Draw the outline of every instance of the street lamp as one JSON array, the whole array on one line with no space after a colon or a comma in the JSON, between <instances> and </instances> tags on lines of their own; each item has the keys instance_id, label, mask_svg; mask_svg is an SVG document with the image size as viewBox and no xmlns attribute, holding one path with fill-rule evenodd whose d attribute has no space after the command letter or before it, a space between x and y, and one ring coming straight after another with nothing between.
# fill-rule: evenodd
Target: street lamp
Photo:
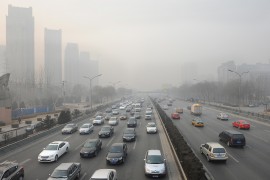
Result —
<instances>
[{"instance_id":1,"label":"street lamp","mask_svg":"<svg viewBox=\"0 0 270 180\"><path fill-rule=\"evenodd\" d=\"M241 87L242 75L249 73L249 71L244 72L240 73L237 72L230 69L228 69L228 71L236 74L239 76L239 81L238 96L238 100L239 112L240 110L240 99Z\"/></svg>"},{"instance_id":2,"label":"street lamp","mask_svg":"<svg viewBox=\"0 0 270 180\"><path fill-rule=\"evenodd\" d=\"M100 75L92 76L94 77L83 76L84 78L89 79L90 85L90 106L92 111L92 80L102 75L103 74L98 74Z\"/></svg>"}]
</instances>

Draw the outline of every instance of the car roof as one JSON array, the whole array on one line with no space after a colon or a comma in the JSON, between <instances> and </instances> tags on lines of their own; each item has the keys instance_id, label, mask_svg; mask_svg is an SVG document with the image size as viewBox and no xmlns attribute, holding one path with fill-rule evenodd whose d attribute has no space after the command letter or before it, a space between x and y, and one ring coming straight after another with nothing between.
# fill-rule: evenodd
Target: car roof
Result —
<instances>
[{"instance_id":1,"label":"car roof","mask_svg":"<svg viewBox=\"0 0 270 180\"><path fill-rule=\"evenodd\" d=\"M90 123L85 123L82 125L93 125Z\"/></svg>"},{"instance_id":2,"label":"car roof","mask_svg":"<svg viewBox=\"0 0 270 180\"><path fill-rule=\"evenodd\" d=\"M92 178L98 178L96 179L103 178L107 178L110 172L112 171L116 172L116 170L114 169L99 169L95 171L91 177Z\"/></svg>"},{"instance_id":3,"label":"car roof","mask_svg":"<svg viewBox=\"0 0 270 180\"><path fill-rule=\"evenodd\" d=\"M57 167L54 169L61 170L66 170L74 163L62 163Z\"/></svg>"},{"instance_id":4,"label":"car roof","mask_svg":"<svg viewBox=\"0 0 270 180\"><path fill-rule=\"evenodd\" d=\"M122 146L126 143L114 143L110 146Z\"/></svg>"},{"instance_id":5,"label":"car roof","mask_svg":"<svg viewBox=\"0 0 270 180\"><path fill-rule=\"evenodd\" d=\"M159 150L148 150L148 155L161 155L161 151Z\"/></svg>"},{"instance_id":6,"label":"car roof","mask_svg":"<svg viewBox=\"0 0 270 180\"><path fill-rule=\"evenodd\" d=\"M233 130L224 130L227 132L231 134L243 134L243 133Z\"/></svg>"},{"instance_id":7,"label":"car roof","mask_svg":"<svg viewBox=\"0 0 270 180\"><path fill-rule=\"evenodd\" d=\"M156 124L155 122L148 122L149 126L151 124L157 125Z\"/></svg>"},{"instance_id":8,"label":"car roof","mask_svg":"<svg viewBox=\"0 0 270 180\"><path fill-rule=\"evenodd\" d=\"M86 143L91 142L95 142L99 139L88 139L85 141Z\"/></svg>"},{"instance_id":9,"label":"car roof","mask_svg":"<svg viewBox=\"0 0 270 180\"><path fill-rule=\"evenodd\" d=\"M50 143L48 144L57 144L66 143L66 141L54 141Z\"/></svg>"},{"instance_id":10,"label":"car roof","mask_svg":"<svg viewBox=\"0 0 270 180\"><path fill-rule=\"evenodd\" d=\"M208 144L213 148L225 148L223 146L216 142L207 142L207 144Z\"/></svg>"},{"instance_id":11,"label":"car roof","mask_svg":"<svg viewBox=\"0 0 270 180\"><path fill-rule=\"evenodd\" d=\"M0 164L0 170L4 171L9 168L15 165L19 166L18 165L18 163L9 161L5 161L1 163Z\"/></svg>"}]
</instances>

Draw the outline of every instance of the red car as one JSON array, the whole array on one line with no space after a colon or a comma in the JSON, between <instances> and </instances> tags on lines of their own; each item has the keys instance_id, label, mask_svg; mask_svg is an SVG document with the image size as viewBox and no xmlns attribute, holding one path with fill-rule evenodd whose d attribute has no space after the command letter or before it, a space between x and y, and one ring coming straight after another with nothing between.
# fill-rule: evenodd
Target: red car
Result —
<instances>
[{"instance_id":1,"label":"red car","mask_svg":"<svg viewBox=\"0 0 270 180\"><path fill-rule=\"evenodd\" d=\"M171 117L173 119L180 119L180 117L179 113L175 113L177 112L173 113L172 112Z\"/></svg>"},{"instance_id":2,"label":"red car","mask_svg":"<svg viewBox=\"0 0 270 180\"><path fill-rule=\"evenodd\" d=\"M233 127L236 127L240 129L250 129L250 125L247 121L243 120L239 120L235 121L232 123Z\"/></svg>"}]
</instances>

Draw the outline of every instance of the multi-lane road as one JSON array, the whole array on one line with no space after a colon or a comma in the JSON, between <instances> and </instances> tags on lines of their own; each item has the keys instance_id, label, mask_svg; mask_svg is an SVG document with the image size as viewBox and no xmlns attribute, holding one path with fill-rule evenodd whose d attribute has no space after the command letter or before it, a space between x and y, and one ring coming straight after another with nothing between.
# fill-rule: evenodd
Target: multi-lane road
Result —
<instances>
[{"instance_id":1,"label":"multi-lane road","mask_svg":"<svg viewBox=\"0 0 270 180\"><path fill-rule=\"evenodd\" d=\"M184 112L181 116L181 120L173 120L174 123L180 131L197 156L208 170L214 179L219 180L242 180L246 179L267 180L270 178L270 129L270 124L230 114L230 119L227 121L218 120L216 117L219 112L213 108L207 107L203 107L203 113L201 117L205 123L205 127L195 127L191 125L191 121L194 117L186 108L190 103L182 101L175 101L171 107L165 112L170 116L176 106L184 108ZM205 157L206 156L201 155L199 149L200 145L207 142L218 142L226 148L229 158L226 163L220 162L208 162ZM231 129L233 129L241 132L245 135L246 141L246 146L243 148L227 147L225 143L219 142L218 136L221 131ZM251 130L239 130L233 127L232 126L232 122L239 119L244 119L250 122L251 126ZM165 102L159 103L164 104Z\"/></svg>"},{"instance_id":2,"label":"multi-lane road","mask_svg":"<svg viewBox=\"0 0 270 180\"><path fill-rule=\"evenodd\" d=\"M33 143L21 147L1 157L0 156L0 161L4 161L6 160L19 162L25 168L25 179L34 180L42 180L47 179L54 169L60 164L66 162L80 162L82 166L82 170L80 180L85 180L89 179L95 170L102 168L112 168L117 170L119 180L139 180L147 179L144 174L144 160L145 152L149 149L163 149L160 138L160 134L164 133L160 125L159 126L159 133L155 134L147 134L145 126L149 121L144 120L145 107L143 108L141 113L142 117L138 122L138 126L136 128L137 138L135 142L128 142L128 155L124 164L115 166L107 165L106 162L106 155L110 146L111 145L116 142L122 142L122 135L123 131L127 126L127 120L120 121L118 125L114 127L114 133L112 137L108 138L102 138L102 149L97 157L84 159L80 157L79 153L82 146L88 138L98 138L98 133L102 126L94 126L94 132L89 135L81 135L77 132L70 135L62 135L61 132L54 133ZM49 163L38 163L37 158L42 149L47 146L50 142L60 140L68 141L70 144L70 149L68 153L60 157L57 162ZM168 160L169 170L173 169L174 164L173 160ZM78 123L78 127L90 121L90 119L85 119ZM171 177L172 171L163 179L176 179ZM108 124L106 120L104 124ZM167 159L173 159L171 157ZM166 156L168 156L166 151Z\"/></svg>"}]
</instances>

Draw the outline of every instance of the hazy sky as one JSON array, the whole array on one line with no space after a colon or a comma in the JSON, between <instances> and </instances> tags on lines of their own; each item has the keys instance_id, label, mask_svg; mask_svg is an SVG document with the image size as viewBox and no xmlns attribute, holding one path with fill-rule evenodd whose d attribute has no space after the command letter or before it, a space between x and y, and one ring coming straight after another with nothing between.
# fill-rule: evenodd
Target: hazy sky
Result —
<instances>
[{"instance_id":1,"label":"hazy sky","mask_svg":"<svg viewBox=\"0 0 270 180\"><path fill-rule=\"evenodd\" d=\"M270 58L270 0L265 0L0 0L0 44L5 44L5 19L8 12L8 4L20 7L32 7L35 20L36 42L36 57L38 61L37 68L43 65L44 28L55 29L62 29L63 43L63 50L67 42L77 42L81 51L89 51L92 58L100 61L100 71L103 75L100 79L100 84L105 85L109 82L122 81L118 86L122 86L146 90L159 88L166 84L170 84L178 86L181 81L180 72L182 65L188 62L197 63L198 77L190 77L191 79L214 80L217 75L217 66L226 61L234 60L236 64L261 62L268 63Z\"/></svg>"}]
</instances>

